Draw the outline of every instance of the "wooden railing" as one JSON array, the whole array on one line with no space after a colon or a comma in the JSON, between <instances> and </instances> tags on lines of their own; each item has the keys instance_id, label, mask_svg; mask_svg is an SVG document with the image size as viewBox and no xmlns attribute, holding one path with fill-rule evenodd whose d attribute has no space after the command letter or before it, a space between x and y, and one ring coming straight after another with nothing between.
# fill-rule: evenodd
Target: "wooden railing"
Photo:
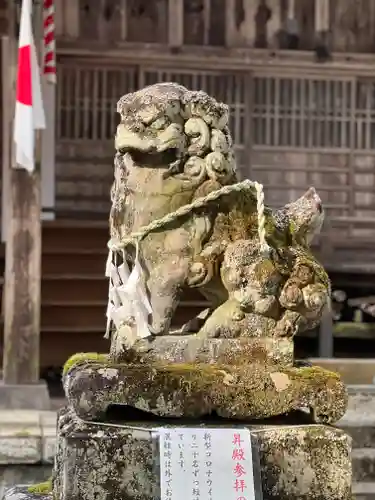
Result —
<instances>
[{"instance_id":1,"label":"wooden railing","mask_svg":"<svg viewBox=\"0 0 375 500\"><path fill-rule=\"evenodd\" d=\"M299 0L294 2L282 0L268 0L264 3L250 0L98 0L94 2L89 0L56 0L57 33L60 40L71 41L75 40L84 43L111 45L118 43L140 43L169 45L173 47L188 46L280 48L288 49L292 47L292 42L288 34L294 24L299 36L298 49L313 50L316 44L317 32L326 31L329 35L329 45L333 51L373 53L375 22L375 5L373 1L363 0L356 2L349 0Z\"/></svg>"}]
</instances>

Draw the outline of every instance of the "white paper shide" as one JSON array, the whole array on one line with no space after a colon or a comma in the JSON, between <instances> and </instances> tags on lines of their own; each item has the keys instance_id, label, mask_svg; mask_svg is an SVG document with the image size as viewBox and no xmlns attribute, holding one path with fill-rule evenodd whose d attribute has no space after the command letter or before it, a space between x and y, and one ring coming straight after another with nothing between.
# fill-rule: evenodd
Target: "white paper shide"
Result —
<instances>
[{"instance_id":1,"label":"white paper shide","mask_svg":"<svg viewBox=\"0 0 375 500\"><path fill-rule=\"evenodd\" d=\"M255 500L252 454L250 432L246 429L188 428L162 428L157 431L160 437L160 470L161 500Z\"/></svg>"},{"instance_id":2,"label":"white paper shide","mask_svg":"<svg viewBox=\"0 0 375 500\"><path fill-rule=\"evenodd\" d=\"M147 296L142 279L142 270L138 255L138 246L133 266L131 273L127 263L125 253L122 251L122 263L117 267L116 260L117 253L110 249L105 274L109 281L108 303L107 310L107 325L105 337L108 338L112 323L117 332L117 341L129 347L133 345L136 340L150 336L151 334L148 324L148 318L152 311L151 305Z\"/></svg>"}]
</instances>

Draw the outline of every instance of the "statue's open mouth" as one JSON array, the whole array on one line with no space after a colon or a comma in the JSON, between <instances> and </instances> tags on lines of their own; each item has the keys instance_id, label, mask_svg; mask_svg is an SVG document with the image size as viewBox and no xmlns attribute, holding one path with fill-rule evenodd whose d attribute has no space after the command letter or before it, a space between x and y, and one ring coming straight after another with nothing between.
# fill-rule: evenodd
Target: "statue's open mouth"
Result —
<instances>
[{"instance_id":1,"label":"statue's open mouth","mask_svg":"<svg viewBox=\"0 0 375 500\"><path fill-rule=\"evenodd\" d=\"M124 147L119 151L122 155L126 154L130 155L134 163L138 165L154 167L164 167L173 163L178 160L178 150L175 148L171 148L161 152L153 148L148 151L143 151L135 148L129 147Z\"/></svg>"}]
</instances>

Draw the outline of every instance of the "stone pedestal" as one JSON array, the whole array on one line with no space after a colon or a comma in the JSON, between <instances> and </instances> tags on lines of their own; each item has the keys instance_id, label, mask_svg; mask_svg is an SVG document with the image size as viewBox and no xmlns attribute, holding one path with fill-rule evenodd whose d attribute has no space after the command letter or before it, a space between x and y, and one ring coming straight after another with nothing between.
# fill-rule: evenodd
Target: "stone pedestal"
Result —
<instances>
[{"instance_id":1,"label":"stone pedestal","mask_svg":"<svg viewBox=\"0 0 375 500\"><path fill-rule=\"evenodd\" d=\"M345 412L347 401L347 394L345 386L336 374L317 367L288 368L257 363L237 365L194 363L122 363L107 362L85 359L83 354L82 360L71 367L64 376L64 388L70 404L80 418L91 420L105 419L107 408L112 404L122 404L153 414L158 417L182 417L201 418L214 412L221 417L242 420L262 419L284 414L304 408L311 410L314 423L332 424L341 418Z\"/></svg>"},{"instance_id":2,"label":"stone pedestal","mask_svg":"<svg viewBox=\"0 0 375 500\"><path fill-rule=\"evenodd\" d=\"M169 425L165 420L150 422L118 422L110 424L87 423L77 418L71 410L62 410L58 424L58 438L53 493L55 500L124 500L148 500L160 498L158 440L152 429ZM259 423L254 424L237 424L250 429L259 454L263 495L264 500L351 500L351 438L341 430L323 425L283 425ZM213 424L201 424L214 427L236 427L231 420ZM181 427L185 423L176 421L176 426ZM187 424L197 426L198 422Z\"/></svg>"}]
</instances>

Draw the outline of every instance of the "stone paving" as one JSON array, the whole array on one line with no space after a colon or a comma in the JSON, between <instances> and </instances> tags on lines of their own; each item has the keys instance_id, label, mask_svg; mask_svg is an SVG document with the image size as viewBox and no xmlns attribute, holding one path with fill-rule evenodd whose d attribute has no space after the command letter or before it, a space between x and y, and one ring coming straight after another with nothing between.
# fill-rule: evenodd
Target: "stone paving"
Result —
<instances>
[{"instance_id":1,"label":"stone paving","mask_svg":"<svg viewBox=\"0 0 375 500\"><path fill-rule=\"evenodd\" d=\"M56 429L56 411L4 410L0 411L0 466L4 465L29 464L53 464L55 451Z\"/></svg>"}]
</instances>

